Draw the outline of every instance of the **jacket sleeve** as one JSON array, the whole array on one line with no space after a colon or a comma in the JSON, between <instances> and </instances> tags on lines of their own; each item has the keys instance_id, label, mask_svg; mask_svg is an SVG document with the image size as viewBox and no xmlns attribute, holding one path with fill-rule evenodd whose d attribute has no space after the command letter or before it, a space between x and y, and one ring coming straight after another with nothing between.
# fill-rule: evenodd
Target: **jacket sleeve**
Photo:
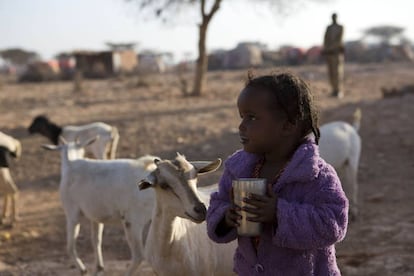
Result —
<instances>
[{"instance_id":1,"label":"jacket sleeve","mask_svg":"<svg viewBox=\"0 0 414 276\"><path fill-rule=\"evenodd\" d=\"M218 243L227 243L232 241L237 238L237 232L236 228L233 229L226 234L222 236L217 235L216 231L219 223L224 217L225 213L227 209L231 204L230 194L232 185L232 177L229 171L225 169L219 183L219 188L217 192L212 193L206 219L207 225L207 231L209 238Z\"/></svg>"},{"instance_id":2,"label":"jacket sleeve","mask_svg":"<svg viewBox=\"0 0 414 276\"><path fill-rule=\"evenodd\" d=\"M291 202L283 198L279 198L277 206L277 227L274 232L273 243L278 246L302 250L320 248L328 246L342 240L345 236L347 228L348 218L348 201L343 191L339 180L335 173L330 175L326 175L321 179L309 184L313 186L312 191L307 194L311 195L302 202Z\"/></svg>"}]
</instances>

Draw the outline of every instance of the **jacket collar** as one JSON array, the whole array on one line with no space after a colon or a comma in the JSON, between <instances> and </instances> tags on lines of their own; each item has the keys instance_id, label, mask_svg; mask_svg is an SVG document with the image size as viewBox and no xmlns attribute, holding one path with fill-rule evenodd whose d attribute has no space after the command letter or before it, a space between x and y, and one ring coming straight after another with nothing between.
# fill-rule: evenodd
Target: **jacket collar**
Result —
<instances>
[{"instance_id":1,"label":"jacket collar","mask_svg":"<svg viewBox=\"0 0 414 276\"><path fill-rule=\"evenodd\" d=\"M319 161L320 159L318 146L316 144L313 139L306 138L298 148L295 152L290 161L287 165L284 171L281 175L276 184L276 189L279 190L286 184L294 182L307 182L317 177L320 171L320 165Z\"/></svg>"},{"instance_id":2,"label":"jacket collar","mask_svg":"<svg viewBox=\"0 0 414 276\"><path fill-rule=\"evenodd\" d=\"M311 179L316 178L319 173L319 151L317 146L311 137L307 137L301 145L297 149L283 172L280 176L276 184L276 189L279 190L286 184L293 182L299 182L308 181ZM247 178L252 177L253 170L258 161L260 160L261 156L256 154L248 153L243 150L239 150L226 160L225 165L226 168L234 178Z\"/></svg>"}]
</instances>

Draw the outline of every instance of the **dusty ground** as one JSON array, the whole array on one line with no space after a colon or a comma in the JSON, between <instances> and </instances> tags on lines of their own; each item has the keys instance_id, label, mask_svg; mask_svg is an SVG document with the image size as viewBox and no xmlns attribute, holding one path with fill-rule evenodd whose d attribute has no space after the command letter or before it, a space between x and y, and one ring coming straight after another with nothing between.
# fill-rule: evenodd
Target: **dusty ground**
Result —
<instances>
[{"instance_id":1,"label":"dusty ground","mask_svg":"<svg viewBox=\"0 0 414 276\"><path fill-rule=\"evenodd\" d=\"M20 162L13 162L12 173L21 191L20 198L21 221L13 228L0 227L0 275L78 275L65 252L65 234L64 217L58 197L59 169L59 153L43 151L39 146L47 142L45 138L38 136L29 136L26 130L33 117L39 114L46 114L54 121L60 124L80 124L99 120L118 126L121 136L118 156L132 158L148 153L171 159L178 150L190 159L210 159L218 157L224 159L239 147L237 129L239 119L235 105L235 99L243 83L245 71L208 73L209 88L202 98L182 98L177 79L174 75L146 77L138 82L134 79L91 81L85 83L85 93L73 94L71 83L17 84L5 83L0 90L0 130L10 134L21 140L24 151ZM411 120L414 116L414 93L402 96L383 99L380 88L409 84L414 74L414 66L405 64L388 64L359 66L348 65L346 69L346 97L342 101L330 98L324 67L298 67L291 69L310 81L319 100L322 123L334 120L350 120L356 107L361 107L363 114L361 133L363 146L359 176L360 188L361 214L359 221L350 225L346 239L337 246L338 262L344 275L414 275L414 128ZM115 225L105 227L103 247L107 275L121 275L128 263L129 253L121 228ZM89 226L87 222L82 229L78 244L79 254L90 268L93 261L93 255L89 240ZM201 178L201 185L217 181L220 172Z\"/></svg>"}]
</instances>

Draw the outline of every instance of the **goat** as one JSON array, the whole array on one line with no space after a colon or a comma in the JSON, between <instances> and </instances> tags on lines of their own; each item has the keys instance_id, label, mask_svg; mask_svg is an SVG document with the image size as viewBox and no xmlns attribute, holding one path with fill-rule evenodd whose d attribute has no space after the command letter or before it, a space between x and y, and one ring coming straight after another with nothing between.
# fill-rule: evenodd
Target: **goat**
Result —
<instances>
[{"instance_id":1,"label":"goat","mask_svg":"<svg viewBox=\"0 0 414 276\"><path fill-rule=\"evenodd\" d=\"M147 155L138 159L127 159L105 160L83 159L84 152L83 147L93 143L95 137L82 143L62 141L60 145L43 145L44 149L61 151L61 164L60 197L66 218L67 248L68 254L74 258L77 267L83 275L87 273L87 269L77 254L76 247L76 241L80 228L79 219L82 214L91 221L91 230L95 259L95 268L97 273L104 270L101 246L104 223L122 222L127 241L132 254L132 262L126 274L131 275L141 261L143 248L144 234L144 229L149 223L151 216L151 212L155 196L152 191L139 191L136 187L136 179L146 177L155 167L153 160L157 157Z\"/></svg>"},{"instance_id":2,"label":"goat","mask_svg":"<svg viewBox=\"0 0 414 276\"><path fill-rule=\"evenodd\" d=\"M321 137L319 143L319 149L321 157L328 163L334 167L341 181L345 193L348 197L350 202L350 220L355 220L358 215L358 185L357 178L359 162L361 150L361 139L358 133L360 127L361 117L361 110L357 109L354 113L354 120L352 125L341 121L337 121L324 124L320 128Z\"/></svg>"},{"instance_id":3,"label":"goat","mask_svg":"<svg viewBox=\"0 0 414 276\"><path fill-rule=\"evenodd\" d=\"M225 244L216 244L208 238L205 221L206 213L206 204L208 204L210 195L213 190L217 189L217 185L197 189L197 175L217 170L221 163L220 159L210 162L188 162L184 156L178 154L175 160L155 160L157 168L144 179L139 182L139 189L143 190L150 187L154 189L156 198L144 251L144 257L147 269L149 267L158 275L231 275L233 267L233 255L236 248L236 242Z\"/></svg>"},{"instance_id":4,"label":"goat","mask_svg":"<svg viewBox=\"0 0 414 276\"><path fill-rule=\"evenodd\" d=\"M137 269L138 273L139 276L157 276L157 274L154 269L147 261L143 260L139 265Z\"/></svg>"},{"instance_id":5,"label":"goat","mask_svg":"<svg viewBox=\"0 0 414 276\"><path fill-rule=\"evenodd\" d=\"M86 140L91 137L99 136L99 140L89 146L89 149L96 159L115 159L116 151L119 139L119 134L117 128L101 122L96 122L84 125L77 126L69 125L61 127L51 121L46 117L42 115L35 117L28 129L29 134L38 133L48 138L53 144L58 145L59 141L59 136L61 136L67 141L74 141L78 138L81 142Z\"/></svg>"},{"instance_id":6,"label":"goat","mask_svg":"<svg viewBox=\"0 0 414 276\"><path fill-rule=\"evenodd\" d=\"M10 173L8 156L10 155L17 159L20 158L22 149L21 144L18 140L1 132L0 133L0 190L4 195L3 207L2 214L0 220L1 225L7 218L8 212L9 198L11 205L11 225L12 225L19 220L17 204L18 204L18 194L19 190L13 180Z\"/></svg>"}]
</instances>

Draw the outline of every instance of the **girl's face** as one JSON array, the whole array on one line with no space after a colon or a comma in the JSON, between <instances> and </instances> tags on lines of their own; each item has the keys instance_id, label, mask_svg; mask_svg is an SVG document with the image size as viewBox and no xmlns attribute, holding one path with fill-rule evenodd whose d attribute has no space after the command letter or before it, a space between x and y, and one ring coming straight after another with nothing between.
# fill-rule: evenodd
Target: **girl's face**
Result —
<instances>
[{"instance_id":1,"label":"girl's face","mask_svg":"<svg viewBox=\"0 0 414 276\"><path fill-rule=\"evenodd\" d=\"M240 139L245 151L257 154L265 154L277 151L283 146L287 138L286 124L288 124L286 117L280 110L270 109L271 101L274 101L269 91L255 88L246 88L240 93L237 104L241 119L239 130Z\"/></svg>"}]
</instances>

